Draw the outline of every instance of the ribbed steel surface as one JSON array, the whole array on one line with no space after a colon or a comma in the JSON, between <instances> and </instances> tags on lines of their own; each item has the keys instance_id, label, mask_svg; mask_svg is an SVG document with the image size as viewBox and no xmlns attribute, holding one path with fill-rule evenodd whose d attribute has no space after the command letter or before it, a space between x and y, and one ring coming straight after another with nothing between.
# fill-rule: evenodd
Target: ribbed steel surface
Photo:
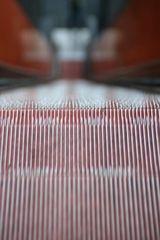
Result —
<instances>
[{"instance_id":1,"label":"ribbed steel surface","mask_svg":"<svg viewBox=\"0 0 160 240\"><path fill-rule=\"evenodd\" d=\"M159 96L146 94L135 91L94 86L83 83L74 85L64 83L36 89L14 91L0 96L0 205L0 240L43 239L65 239L69 240L74 239L114 239L160 239L160 100Z\"/></svg>"}]
</instances>

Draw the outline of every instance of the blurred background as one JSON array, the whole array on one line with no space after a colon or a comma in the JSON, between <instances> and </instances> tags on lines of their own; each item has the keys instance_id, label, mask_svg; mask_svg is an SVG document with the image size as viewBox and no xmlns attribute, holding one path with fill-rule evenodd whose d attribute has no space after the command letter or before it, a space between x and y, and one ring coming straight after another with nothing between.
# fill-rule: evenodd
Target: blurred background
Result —
<instances>
[{"instance_id":1,"label":"blurred background","mask_svg":"<svg viewBox=\"0 0 160 240\"><path fill-rule=\"evenodd\" d=\"M7 84L16 80L20 82L22 78L32 78L31 82L38 79L47 79L62 78L75 79L86 78L90 80L107 82L118 81L129 81L129 79L151 83L155 82L159 84L158 78L160 74L160 26L160 0L154 0L72 0L0 0L0 72L1 84Z\"/></svg>"},{"instance_id":2,"label":"blurred background","mask_svg":"<svg viewBox=\"0 0 160 240\"><path fill-rule=\"evenodd\" d=\"M18 0L18 2L23 8L26 12L32 21L34 25L40 29L40 30L50 38L50 34L54 28L82 27L86 27L92 25L92 27L97 28L94 30L100 30L107 26L111 25L113 21L117 16L118 14L127 3L128 0L61 0L57 1L49 0L43 1L45 0L34 0L34 2L30 0Z\"/></svg>"}]
</instances>

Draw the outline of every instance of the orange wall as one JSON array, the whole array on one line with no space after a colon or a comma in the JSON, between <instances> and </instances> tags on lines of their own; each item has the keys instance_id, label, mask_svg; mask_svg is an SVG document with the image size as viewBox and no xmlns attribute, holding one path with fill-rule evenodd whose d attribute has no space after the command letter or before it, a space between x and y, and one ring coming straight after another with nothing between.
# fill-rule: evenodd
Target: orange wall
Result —
<instances>
[{"instance_id":1,"label":"orange wall","mask_svg":"<svg viewBox=\"0 0 160 240\"><path fill-rule=\"evenodd\" d=\"M144 65L149 65L159 60L159 68L156 67L156 72L160 75L160 14L160 0L130 0L128 5L125 8L122 13L113 25L111 29L106 29L95 46L93 52L92 60L92 64L93 74L101 75L109 73L114 73L122 69L128 69L134 67L140 67ZM112 47L112 52L111 57L100 59L102 58L97 59L93 57L97 52L101 51L103 54L109 52ZM114 36L111 37L111 31ZM144 74L146 72L143 70Z\"/></svg>"},{"instance_id":2,"label":"orange wall","mask_svg":"<svg viewBox=\"0 0 160 240\"><path fill-rule=\"evenodd\" d=\"M50 49L46 40L37 30L35 30L31 23L27 18L24 13L22 8L19 6L15 0L1 0L0 3L0 65L4 65L4 66L8 65L18 69L19 70L30 74L43 75L51 75L52 60L51 49Z\"/></svg>"},{"instance_id":3,"label":"orange wall","mask_svg":"<svg viewBox=\"0 0 160 240\"><path fill-rule=\"evenodd\" d=\"M120 53L125 64L134 64L146 62L151 60L160 59L160 25L159 27L160 21L160 0L132 0L128 8L124 13L119 19L115 25L117 30L121 31L122 37L121 49Z\"/></svg>"}]
</instances>

